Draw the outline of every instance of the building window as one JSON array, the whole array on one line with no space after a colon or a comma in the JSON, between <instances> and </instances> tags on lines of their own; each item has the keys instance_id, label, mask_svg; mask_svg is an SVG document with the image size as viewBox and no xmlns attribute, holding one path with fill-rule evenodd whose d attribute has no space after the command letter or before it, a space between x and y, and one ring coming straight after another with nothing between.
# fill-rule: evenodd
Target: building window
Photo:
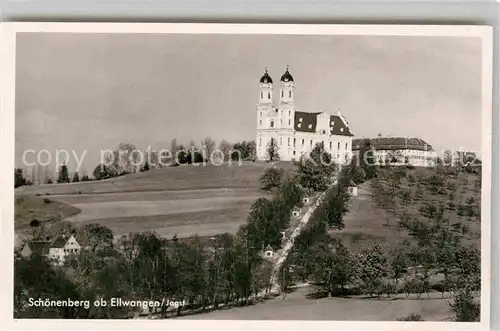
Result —
<instances>
[{"instance_id":1,"label":"building window","mask_svg":"<svg viewBox=\"0 0 500 331\"><path fill-rule=\"evenodd\" d=\"M293 141L293 145L295 148L296 144L296 138L294 138ZM294 153L295 153L295 152L294 151Z\"/></svg>"},{"instance_id":2,"label":"building window","mask_svg":"<svg viewBox=\"0 0 500 331\"><path fill-rule=\"evenodd\" d=\"M291 89L289 92L289 98L291 98L292 94Z\"/></svg>"},{"instance_id":3,"label":"building window","mask_svg":"<svg viewBox=\"0 0 500 331\"><path fill-rule=\"evenodd\" d=\"M337 149L340 150L340 143L339 141Z\"/></svg>"},{"instance_id":4,"label":"building window","mask_svg":"<svg viewBox=\"0 0 500 331\"><path fill-rule=\"evenodd\" d=\"M290 118L291 114L291 111L289 111L288 115Z\"/></svg>"},{"instance_id":5,"label":"building window","mask_svg":"<svg viewBox=\"0 0 500 331\"><path fill-rule=\"evenodd\" d=\"M263 99L263 92L260 93L260 98Z\"/></svg>"},{"instance_id":6,"label":"building window","mask_svg":"<svg viewBox=\"0 0 500 331\"><path fill-rule=\"evenodd\" d=\"M272 93L268 92L268 99L271 99L271 94Z\"/></svg>"},{"instance_id":7,"label":"building window","mask_svg":"<svg viewBox=\"0 0 500 331\"><path fill-rule=\"evenodd\" d=\"M282 146L282 137L280 137L280 146Z\"/></svg>"},{"instance_id":8,"label":"building window","mask_svg":"<svg viewBox=\"0 0 500 331\"><path fill-rule=\"evenodd\" d=\"M289 118L288 123L288 125L291 125L291 120Z\"/></svg>"},{"instance_id":9,"label":"building window","mask_svg":"<svg viewBox=\"0 0 500 331\"><path fill-rule=\"evenodd\" d=\"M293 155L297 154L296 153L295 149L293 152Z\"/></svg>"},{"instance_id":10,"label":"building window","mask_svg":"<svg viewBox=\"0 0 500 331\"><path fill-rule=\"evenodd\" d=\"M310 140L310 145L312 148L313 142L313 140Z\"/></svg>"},{"instance_id":11,"label":"building window","mask_svg":"<svg viewBox=\"0 0 500 331\"><path fill-rule=\"evenodd\" d=\"M260 117L262 117L262 111L260 111Z\"/></svg>"},{"instance_id":12,"label":"building window","mask_svg":"<svg viewBox=\"0 0 500 331\"><path fill-rule=\"evenodd\" d=\"M331 151L332 149L332 143L330 140L329 147Z\"/></svg>"},{"instance_id":13,"label":"building window","mask_svg":"<svg viewBox=\"0 0 500 331\"><path fill-rule=\"evenodd\" d=\"M284 96L284 91L282 89L281 94L282 99Z\"/></svg>"},{"instance_id":14,"label":"building window","mask_svg":"<svg viewBox=\"0 0 500 331\"><path fill-rule=\"evenodd\" d=\"M270 127L273 128L274 128L274 121L271 121L270 123Z\"/></svg>"},{"instance_id":15,"label":"building window","mask_svg":"<svg viewBox=\"0 0 500 331\"><path fill-rule=\"evenodd\" d=\"M321 146L324 150L324 141L321 142Z\"/></svg>"},{"instance_id":16,"label":"building window","mask_svg":"<svg viewBox=\"0 0 500 331\"><path fill-rule=\"evenodd\" d=\"M288 146L292 145L291 144L290 138L288 138Z\"/></svg>"},{"instance_id":17,"label":"building window","mask_svg":"<svg viewBox=\"0 0 500 331\"><path fill-rule=\"evenodd\" d=\"M347 151L348 147L348 143L345 143L345 148Z\"/></svg>"},{"instance_id":18,"label":"building window","mask_svg":"<svg viewBox=\"0 0 500 331\"><path fill-rule=\"evenodd\" d=\"M262 138L259 138L259 146L261 146L262 140Z\"/></svg>"},{"instance_id":19,"label":"building window","mask_svg":"<svg viewBox=\"0 0 500 331\"><path fill-rule=\"evenodd\" d=\"M340 154L337 154L337 159L340 159Z\"/></svg>"},{"instance_id":20,"label":"building window","mask_svg":"<svg viewBox=\"0 0 500 331\"><path fill-rule=\"evenodd\" d=\"M304 145L305 141L306 140L302 139L302 148Z\"/></svg>"}]
</instances>

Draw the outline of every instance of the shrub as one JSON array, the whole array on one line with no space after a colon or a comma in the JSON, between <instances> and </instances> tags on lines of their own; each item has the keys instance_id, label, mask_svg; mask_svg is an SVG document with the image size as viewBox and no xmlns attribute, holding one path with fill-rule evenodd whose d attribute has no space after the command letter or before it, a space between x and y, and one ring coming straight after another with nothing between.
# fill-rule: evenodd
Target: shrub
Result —
<instances>
[{"instance_id":1,"label":"shrub","mask_svg":"<svg viewBox=\"0 0 500 331\"><path fill-rule=\"evenodd\" d=\"M284 175L284 170L280 168L274 167L269 167L261 177L259 182L263 185L262 189L268 191L274 188L279 187Z\"/></svg>"},{"instance_id":2,"label":"shrub","mask_svg":"<svg viewBox=\"0 0 500 331\"><path fill-rule=\"evenodd\" d=\"M396 319L399 321L423 321L423 320L419 314L415 313L411 313L410 315Z\"/></svg>"},{"instance_id":3,"label":"shrub","mask_svg":"<svg viewBox=\"0 0 500 331\"><path fill-rule=\"evenodd\" d=\"M480 304L475 303L472 295L470 291L462 290L454 296L454 301L450 305L451 311L455 313L456 317L456 321L465 322L476 322L480 320Z\"/></svg>"}]
</instances>

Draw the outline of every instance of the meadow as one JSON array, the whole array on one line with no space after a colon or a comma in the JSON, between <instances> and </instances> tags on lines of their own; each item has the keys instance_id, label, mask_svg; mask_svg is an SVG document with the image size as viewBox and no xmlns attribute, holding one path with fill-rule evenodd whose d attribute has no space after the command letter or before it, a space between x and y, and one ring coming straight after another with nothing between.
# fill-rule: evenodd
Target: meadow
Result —
<instances>
[{"instance_id":1,"label":"meadow","mask_svg":"<svg viewBox=\"0 0 500 331\"><path fill-rule=\"evenodd\" d=\"M109 228L117 235L123 235L131 232L154 231L165 237L177 236L185 237L197 234L201 236L210 236L225 232L235 233L240 225L246 221L249 207L256 199L265 195L260 187L259 178L271 164L256 162L244 162L240 165L204 166L189 165L163 168L99 181L35 186L24 186L16 189L16 198L19 203L16 207L16 229L21 230L34 218L53 223L63 219L77 226L92 223L99 223ZM291 171L292 166L288 163L280 163L276 165Z\"/></svg>"}]
</instances>

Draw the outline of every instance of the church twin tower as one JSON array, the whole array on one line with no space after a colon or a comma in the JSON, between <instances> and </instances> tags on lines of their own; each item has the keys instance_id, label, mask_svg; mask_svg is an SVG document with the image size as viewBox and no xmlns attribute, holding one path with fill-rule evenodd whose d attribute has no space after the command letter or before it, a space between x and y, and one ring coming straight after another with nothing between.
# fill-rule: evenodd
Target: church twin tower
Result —
<instances>
[{"instance_id":1,"label":"church twin tower","mask_svg":"<svg viewBox=\"0 0 500 331\"><path fill-rule=\"evenodd\" d=\"M281 77L280 82L279 99L279 103L274 103L273 88L273 81L266 68L264 75L260 78L260 98L257 107L257 159L264 160L268 158L268 149L270 144L277 144L279 148L280 159L290 159L292 155L288 156L284 149L283 140L291 146L291 140L293 136L294 128L294 114L295 110L294 103L294 80L287 67L285 72Z\"/></svg>"},{"instance_id":2,"label":"church twin tower","mask_svg":"<svg viewBox=\"0 0 500 331\"><path fill-rule=\"evenodd\" d=\"M347 162L351 156L351 150L352 134L346 119L340 113L333 115L326 111L310 112L298 111L294 104L294 80L287 65L285 73L280 77L279 102L275 102L273 96L273 81L266 68L265 72L260 79L259 91L260 97L257 106L256 154L258 160L270 160L269 150L277 150L280 160L287 161L298 159L303 155L308 155L317 143L322 144L327 151L336 157L338 163Z\"/></svg>"}]
</instances>

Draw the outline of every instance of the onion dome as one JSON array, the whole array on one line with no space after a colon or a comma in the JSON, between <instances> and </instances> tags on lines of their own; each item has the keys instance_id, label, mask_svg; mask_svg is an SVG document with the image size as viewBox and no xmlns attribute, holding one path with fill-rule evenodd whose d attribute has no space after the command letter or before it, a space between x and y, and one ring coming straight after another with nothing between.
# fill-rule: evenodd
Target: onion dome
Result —
<instances>
[{"instance_id":1,"label":"onion dome","mask_svg":"<svg viewBox=\"0 0 500 331\"><path fill-rule=\"evenodd\" d=\"M271 84L273 83L272 79L269 75L266 67L264 75L261 77L260 82L262 84Z\"/></svg>"},{"instance_id":2,"label":"onion dome","mask_svg":"<svg viewBox=\"0 0 500 331\"><path fill-rule=\"evenodd\" d=\"M281 77L281 82L292 82L294 81L292 76L289 72L289 68L288 65L285 72Z\"/></svg>"}]
</instances>

